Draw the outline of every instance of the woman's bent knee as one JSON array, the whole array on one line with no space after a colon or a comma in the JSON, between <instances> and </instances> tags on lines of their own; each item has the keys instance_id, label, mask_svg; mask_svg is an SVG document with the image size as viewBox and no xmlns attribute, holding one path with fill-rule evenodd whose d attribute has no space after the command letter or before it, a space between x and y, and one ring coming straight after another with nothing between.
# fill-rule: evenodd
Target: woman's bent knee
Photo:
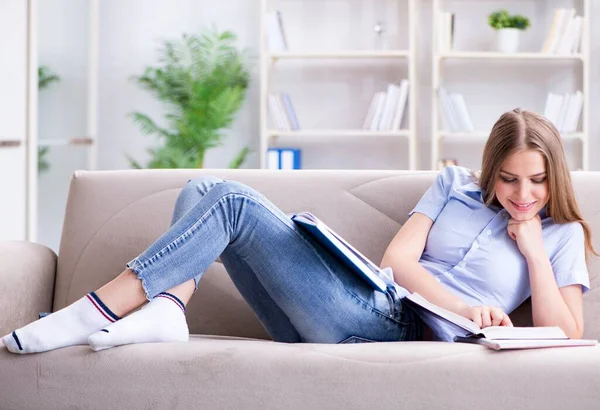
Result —
<instances>
[{"instance_id":1,"label":"woman's bent knee","mask_svg":"<svg viewBox=\"0 0 600 410\"><path fill-rule=\"evenodd\" d=\"M225 182L221 179L213 176L204 176L191 179L185 184L180 193L179 196L197 195L199 194L203 195L207 193L210 189L216 185Z\"/></svg>"}]
</instances>

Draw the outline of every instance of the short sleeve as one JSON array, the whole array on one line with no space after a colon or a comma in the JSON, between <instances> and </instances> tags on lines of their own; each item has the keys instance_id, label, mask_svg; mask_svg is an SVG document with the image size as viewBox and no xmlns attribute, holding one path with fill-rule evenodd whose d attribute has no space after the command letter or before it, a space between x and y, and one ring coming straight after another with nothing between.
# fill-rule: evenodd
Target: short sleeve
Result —
<instances>
[{"instance_id":1,"label":"short sleeve","mask_svg":"<svg viewBox=\"0 0 600 410\"><path fill-rule=\"evenodd\" d=\"M448 201L451 187L457 172L455 167L449 166L444 168L436 178L434 183L425 193L415 207L409 214L410 217L414 212L422 213L435 221Z\"/></svg>"},{"instance_id":2,"label":"short sleeve","mask_svg":"<svg viewBox=\"0 0 600 410\"><path fill-rule=\"evenodd\" d=\"M564 232L558 243L557 248L550 260L558 287L562 287L575 284L581 284L584 293L588 291L590 286L589 277L585 257L585 237L583 228L581 224L577 222L573 222L564 225Z\"/></svg>"}]
</instances>

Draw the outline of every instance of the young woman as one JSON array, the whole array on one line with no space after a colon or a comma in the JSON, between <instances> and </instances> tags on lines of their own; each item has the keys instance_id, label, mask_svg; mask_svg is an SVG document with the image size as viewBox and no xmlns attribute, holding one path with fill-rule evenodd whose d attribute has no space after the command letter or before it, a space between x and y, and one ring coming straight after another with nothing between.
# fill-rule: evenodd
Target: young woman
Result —
<instances>
[{"instance_id":1,"label":"young woman","mask_svg":"<svg viewBox=\"0 0 600 410\"><path fill-rule=\"evenodd\" d=\"M474 321L481 326L512 325L507 315L531 295L534 326L560 326L570 338L580 338L583 333L582 293L590 288L585 257L595 252L591 244L591 232L576 203L559 133L551 123L536 113L517 110L506 113L495 124L484 149L481 175L476 175L462 167L447 167L442 171L388 247L382 261L388 285L386 293L377 291L350 271L304 233L285 214L255 190L236 182L206 177L188 182L177 199L171 228L138 257L127 263L127 269L112 281L65 308L2 337L4 345L13 353L34 353L88 342L95 351L130 343L188 341L185 307L205 270L219 255L233 282L275 341L329 343L420 340L426 325L401 299L408 292L416 292L438 305ZM148 301L142 309L123 317Z\"/></svg>"}]
</instances>

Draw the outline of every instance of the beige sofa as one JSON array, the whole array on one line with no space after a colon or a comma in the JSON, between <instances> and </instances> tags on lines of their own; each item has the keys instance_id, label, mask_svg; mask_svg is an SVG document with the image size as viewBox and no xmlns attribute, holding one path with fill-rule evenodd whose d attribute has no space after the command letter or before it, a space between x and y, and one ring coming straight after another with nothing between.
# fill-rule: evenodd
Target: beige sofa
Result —
<instances>
[{"instance_id":1,"label":"beige sofa","mask_svg":"<svg viewBox=\"0 0 600 410\"><path fill-rule=\"evenodd\" d=\"M600 348L592 347L506 352L494 352L477 345L424 342L339 345L281 344L272 341L230 281L221 264L215 262L207 272L189 305L187 317L192 336L188 343L130 345L95 353L87 346L70 347L35 355L15 355L0 347L0 409L321 409L600 409ZM77 172L72 179L59 255L38 244L18 242L0 243L0 332L1 336L36 319L39 312L59 310L120 274L125 264L168 228L174 201L184 183L190 178L208 174L238 180L258 189L286 212L305 210L314 212L377 263L390 240L405 221L408 213L436 176L434 172L382 171L145 170L129 171ZM582 208L595 233L595 246L600 250L600 173L573 173L573 178ZM585 296L586 338L600 338L600 298L597 275L600 263L598 258L590 264L593 290ZM512 317L519 324L529 323L530 309L523 305Z\"/></svg>"}]
</instances>

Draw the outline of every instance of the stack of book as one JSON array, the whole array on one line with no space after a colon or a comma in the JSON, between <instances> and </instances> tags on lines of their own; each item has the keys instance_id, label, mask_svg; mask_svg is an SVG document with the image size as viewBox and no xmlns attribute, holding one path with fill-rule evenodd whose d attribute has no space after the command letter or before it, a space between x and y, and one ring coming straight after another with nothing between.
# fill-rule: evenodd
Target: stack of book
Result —
<instances>
[{"instance_id":1,"label":"stack of book","mask_svg":"<svg viewBox=\"0 0 600 410\"><path fill-rule=\"evenodd\" d=\"M453 49L454 32L455 22L455 14L450 12L442 12L438 14L439 21L437 25L438 29L437 34L438 48L438 52L442 53L452 51Z\"/></svg>"},{"instance_id":2,"label":"stack of book","mask_svg":"<svg viewBox=\"0 0 600 410\"><path fill-rule=\"evenodd\" d=\"M474 128L464 98L461 94L449 94L445 88L441 87L438 90L439 100L445 123L445 129L454 132L473 132Z\"/></svg>"},{"instance_id":3,"label":"stack of book","mask_svg":"<svg viewBox=\"0 0 600 410\"><path fill-rule=\"evenodd\" d=\"M274 128L282 131L299 130L300 126L294 109L289 96L287 93L271 94L268 95L268 103L269 117L271 121L271 126Z\"/></svg>"},{"instance_id":4,"label":"stack of book","mask_svg":"<svg viewBox=\"0 0 600 410\"><path fill-rule=\"evenodd\" d=\"M544 111L544 116L553 123L559 132L564 133L571 133L576 131L582 111L583 103L583 93L579 91L573 94L567 93L564 94L548 93Z\"/></svg>"},{"instance_id":5,"label":"stack of book","mask_svg":"<svg viewBox=\"0 0 600 410\"><path fill-rule=\"evenodd\" d=\"M267 47L270 52L283 52L288 50L288 46L287 41L283 27L282 19L280 10L266 13L264 23L265 34L267 43Z\"/></svg>"},{"instance_id":6,"label":"stack of book","mask_svg":"<svg viewBox=\"0 0 600 410\"><path fill-rule=\"evenodd\" d=\"M568 9L564 8L554 9L554 15L552 23L543 45L542 52L550 54L570 54L577 53L580 48L583 35L583 16L575 16L576 10L572 8Z\"/></svg>"},{"instance_id":7,"label":"stack of book","mask_svg":"<svg viewBox=\"0 0 600 410\"><path fill-rule=\"evenodd\" d=\"M374 131L380 130L385 131L394 131L399 130L402 124L408 96L409 86L408 80L402 80L399 85L393 84L388 85L387 91L376 92L373 96L365 119L363 125L363 129Z\"/></svg>"},{"instance_id":8,"label":"stack of book","mask_svg":"<svg viewBox=\"0 0 600 410\"><path fill-rule=\"evenodd\" d=\"M300 149L292 148L269 148L267 152L267 169L301 169L301 153Z\"/></svg>"}]
</instances>

